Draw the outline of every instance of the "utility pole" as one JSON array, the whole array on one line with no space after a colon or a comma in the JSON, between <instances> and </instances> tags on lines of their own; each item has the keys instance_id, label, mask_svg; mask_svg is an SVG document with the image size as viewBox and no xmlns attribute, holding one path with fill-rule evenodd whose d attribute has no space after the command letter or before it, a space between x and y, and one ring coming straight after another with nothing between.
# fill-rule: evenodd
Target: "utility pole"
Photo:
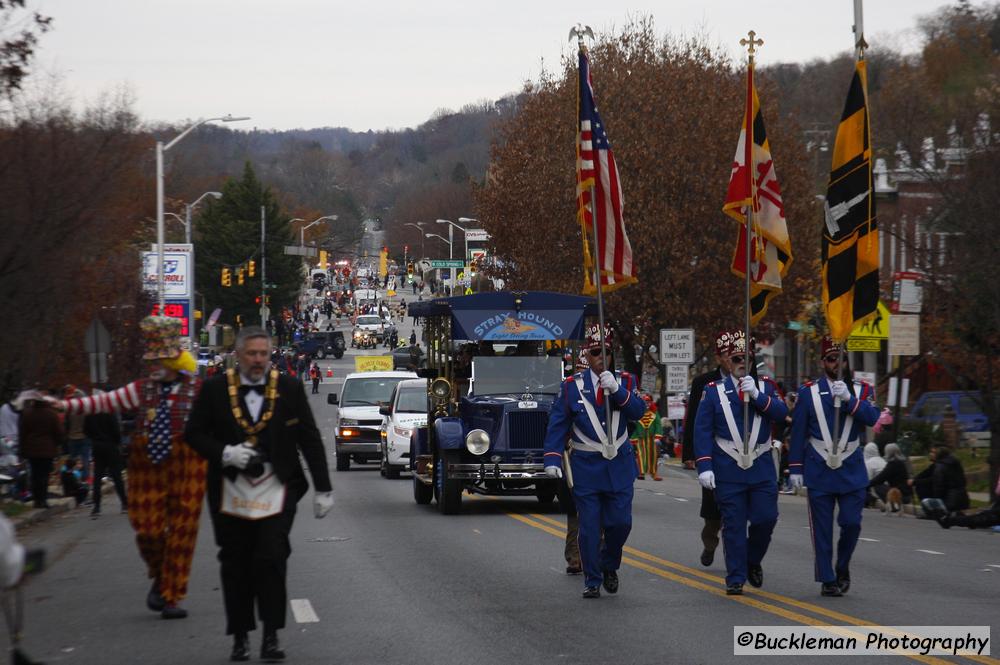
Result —
<instances>
[{"instance_id":1,"label":"utility pole","mask_svg":"<svg viewBox=\"0 0 1000 665\"><path fill-rule=\"evenodd\" d=\"M261 215L261 305L260 313L261 319L261 327L266 329L267 299L266 290L267 292L266 273L266 220L265 207L262 205L260 209Z\"/></svg>"}]
</instances>

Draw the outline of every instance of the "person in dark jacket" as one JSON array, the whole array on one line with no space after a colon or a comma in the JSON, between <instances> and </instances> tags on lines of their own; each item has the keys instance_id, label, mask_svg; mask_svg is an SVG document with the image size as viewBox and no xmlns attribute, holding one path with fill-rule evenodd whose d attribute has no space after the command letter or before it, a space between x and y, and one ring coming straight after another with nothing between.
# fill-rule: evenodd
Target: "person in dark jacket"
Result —
<instances>
[{"instance_id":1,"label":"person in dark jacket","mask_svg":"<svg viewBox=\"0 0 1000 665\"><path fill-rule=\"evenodd\" d=\"M912 502L912 488L908 482L910 478L908 460L896 443L886 444L885 454L886 466L870 480L869 485L881 501L886 502L889 490L894 489L900 490L903 504L908 504Z\"/></svg>"},{"instance_id":2,"label":"person in dark jacket","mask_svg":"<svg viewBox=\"0 0 1000 665\"><path fill-rule=\"evenodd\" d=\"M942 499L949 513L966 509L970 506L969 498L966 488L966 481L964 471L960 461L951 454L951 449L943 445L939 445L932 448L929 458L933 463L914 478L908 482L914 488L921 499L932 498Z\"/></svg>"},{"instance_id":3,"label":"person in dark jacket","mask_svg":"<svg viewBox=\"0 0 1000 665\"><path fill-rule=\"evenodd\" d=\"M65 437L65 430L54 408L44 400L44 395L40 392L33 392L24 402L24 406L19 423L19 454L30 462L33 504L37 508L48 508L48 480L53 467L53 461L60 453Z\"/></svg>"},{"instance_id":4,"label":"person in dark jacket","mask_svg":"<svg viewBox=\"0 0 1000 665\"><path fill-rule=\"evenodd\" d=\"M110 476L121 504L121 512L127 512L127 497L122 475L121 443L122 439L121 429L117 415L112 413L97 413L86 416L83 424L84 434L91 443L94 462L93 501L92 517L97 518L101 512L101 483L106 474ZM94 395L105 394L100 390L93 390Z\"/></svg>"},{"instance_id":5,"label":"person in dark jacket","mask_svg":"<svg viewBox=\"0 0 1000 665\"><path fill-rule=\"evenodd\" d=\"M971 529L982 528L989 528L1000 525L1000 478L998 478L994 491L994 500L990 508L968 515L949 512L943 501L935 498L924 499L921 504L926 516L937 521L939 525L946 529L952 526L963 526Z\"/></svg>"}]
</instances>

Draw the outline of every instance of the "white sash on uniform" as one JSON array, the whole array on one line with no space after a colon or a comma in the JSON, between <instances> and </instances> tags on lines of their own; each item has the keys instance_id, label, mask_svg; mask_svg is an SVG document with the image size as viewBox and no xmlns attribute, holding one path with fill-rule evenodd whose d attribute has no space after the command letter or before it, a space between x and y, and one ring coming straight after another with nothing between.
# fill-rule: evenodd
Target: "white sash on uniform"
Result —
<instances>
[{"instance_id":1,"label":"white sash on uniform","mask_svg":"<svg viewBox=\"0 0 1000 665\"><path fill-rule=\"evenodd\" d=\"M815 451L823 458L829 468L836 469L842 465L843 458L849 457L859 446L859 439L848 440L853 424L853 415L847 414L843 429L838 440L837 453L833 454L833 444L819 392L819 382L812 384L810 391L813 405L822 438L809 437L810 442ZM861 384L854 383L856 398L860 399L862 388Z\"/></svg>"},{"instance_id":2,"label":"white sash on uniform","mask_svg":"<svg viewBox=\"0 0 1000 665\"><path fill-rule=\"evenodd\" d=\"M573 427L573 433L580 441L572 441L571 445L574 449L600 453L608 460L614 459L621 445L629 439L627 431L620 436L613 444L609 443L607 434L590 402L584 395L584 384L581 376L575 376L574 380L578 389L583 407L594 430L599 437L599 441L595 441L584 433L574 422ZM611 419L612 432L617 432L620 424L620 411L613 409ZM605 399L610 399L610 395L606 395ZM595 391L601 388L595 386Z\"/></svg>"},{"instance_id":3,"label":"white sash on uniform","mask_svg":"<svg viewBox=\"0 0 1000 665\"><path fill-rule=\"evenodd\" d=\"M742 440L731 407L731 403L725 391L725 385L723 381L716 384L720 400L720 405L730 433L731 439L716 437L715 440L720 449L734 459L740 468L745 470L751 468L758 457L771 449L770 441L757 445L756 441L759 435L762 419L759 413L754 409L753 422L749 439L750 447L749 454L744 455L742 451ZM758 380L759 391L764 394L764 381Z\"/></svg>"}]
</instances>

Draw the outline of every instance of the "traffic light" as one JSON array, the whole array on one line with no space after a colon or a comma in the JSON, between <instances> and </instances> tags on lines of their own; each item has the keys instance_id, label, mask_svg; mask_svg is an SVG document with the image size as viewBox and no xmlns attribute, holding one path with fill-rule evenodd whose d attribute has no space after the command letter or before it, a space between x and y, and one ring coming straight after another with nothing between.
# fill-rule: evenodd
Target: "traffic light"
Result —
<instances>
[{"instance_id":1,"label":"traffic light","mask_svg":"<svg viewBox=\"0 0 1000 665\"><path fill-rule=\"evenodd\" d=\"M237 269L237 281L240 286L244 285L244 269L241 267Z\"/></svg>"},{"instance_id":2,"label":"traffic light","mask_svg":"<svg viewBox=\"0 0 1000 665\"><path fill-rule=\"evenodd\" d=\"M255 260L250 260L248 263L248 267L247 272L249 277L255 277Z\"/></svg>"},{"instance_id":3,"label":"traffic light","mask_svg":"<svg viewBox=\"0 0 1000 665\"><path fill-rule=\"evenodd\" d=\"M407 273L408 277L412 277L414 273L414 266L413 262L408 262L407 267Z\"/></svg>"},{"instance_id":4,"label":"traffic light","mask_svg":"<svg viewBox=\"0 0 1000 665\"><path fill-rule=\"evenodd\" d=\"M409 253L409 249L408 245L404 245L404 254L408 254Z\"/></svg>"},{"instance_id":5,"label":"traffic light","mask_svg":"<svg viewBox=\"0 0 1000 665\"><path fill-rule=\"evenodd\" d=\"M470 265L470 275L475 275L477 271L478 266L477 265L477 261L475 258L471 260Z\"/></svg>"},{"instance_id":6,"label":"traffic light","mask_svg":"<svg viewBox=\"0 0 1000 665\"><path fill-rule=\"evenodd\" d=\"M231 270L227 267L223 267L221 274L221 282L222 286L229 287L231 286Z\"/></svg>"},{"instance_id":7,"label":"traffic light","mask_svg":"<svg viewBox=\"0 0 1000 665\"><path fill-rule=\"evenodd\" d=\"M261 297L260 296L256 296L255 299L255 304L257 304L259 305L261 301Z\"/></svg>"}]
</instances>

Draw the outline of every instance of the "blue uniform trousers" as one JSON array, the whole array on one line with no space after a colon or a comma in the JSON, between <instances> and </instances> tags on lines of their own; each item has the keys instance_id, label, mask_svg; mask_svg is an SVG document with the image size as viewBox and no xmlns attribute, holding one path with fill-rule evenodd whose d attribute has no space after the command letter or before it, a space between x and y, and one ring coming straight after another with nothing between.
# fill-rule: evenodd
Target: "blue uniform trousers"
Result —
<instances>
[{"instance_id":1,"label":"blue uniform trousers","mask_svg":"<svg viewBox=\"0 0 1000 665\"><path fill-rule=\"evenodd\" d=\"M604 570L617 571L621 564L622 550L630 532L632 524L631 508L634 492L634 488L630 485L619 491L600 490L575 486L573 491L579 522L579 546L581 562L585 577L585 587L596 587L602 584ZM602 546L602 529L604 538Z\"/></svg>"},{"instance_id":2,"label":"blue uniform trousers","mask_svg":"<svg viewBox=\"0 0 1000 665\"><path fill-rule=\"evenodd\" d=\"M778 516L777 503L777 482L772 479L751 484L718 482L715 492L716 501L722 516L722 533L727 572L726 584L742 584L746 581L748 564L759 565L767 551Z\"/></svg>"},{"instance_id":3,"label":"blue uniform trousers","mask_svg":"<svg viewBox=\"0 0 1000 665\"><path fill-rule=\"evenodd\" d=\"M840 528L840 536L838 541L836 570L843 570L847 568L861 532L862 513L867 489L863 487L858 489L841 493L832 493L808 488L808 499L810 524L815 560L815 580L822 583L832 583L836 581L836 573L832 565L833 515L834 503L839 507L837 521Z\"/></svg>"}]
</instances>

